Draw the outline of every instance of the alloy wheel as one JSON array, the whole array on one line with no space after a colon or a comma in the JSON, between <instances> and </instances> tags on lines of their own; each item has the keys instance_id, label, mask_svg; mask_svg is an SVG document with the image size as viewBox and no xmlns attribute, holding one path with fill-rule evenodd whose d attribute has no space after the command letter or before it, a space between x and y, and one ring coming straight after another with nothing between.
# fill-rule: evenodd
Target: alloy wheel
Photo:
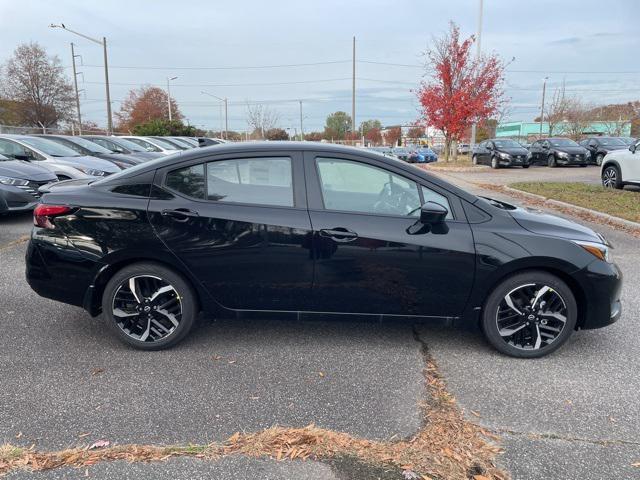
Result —
<instances>
[{"instance_id":1,"label":"alloy wheel","mask_svg":"<svg viewBox=\"0 0 640 480\"><path fill-rule=\"evenodd\" d=\"M498 306L496 314L496 322L499 334L503 341L513 347L523 350L538 350L549 345L559 337L565 327L567 319L567 305L559 292L547 285L539 283L529 283L515 288L506 294Z\"/></svg>"},{"instance_id":2,"label":"alloy wheel","mask_svg":"<svg viewBox=\"0 0 640 480\"><path fill-rule=\"evenodd\" d=\"M617 183L617 173L616 169L612 167L607 167L603 173L602 178L603 186L607 188L615 188Z\"/></svg>"},{"instance_id":3,"label":"alloy wheel","mask_svg":"<svg viewBox=\"0 0 640 480\"><path fill-rule=\"evenodd\" d=\"M159 277L147 275L129 277L119 285L114 295L112 305L112 312L118 326L126 335L140 342L156 342L172 334L179 325L182 318L182 303L178 293L174 287Z\"/></svg>"}]
</instances>

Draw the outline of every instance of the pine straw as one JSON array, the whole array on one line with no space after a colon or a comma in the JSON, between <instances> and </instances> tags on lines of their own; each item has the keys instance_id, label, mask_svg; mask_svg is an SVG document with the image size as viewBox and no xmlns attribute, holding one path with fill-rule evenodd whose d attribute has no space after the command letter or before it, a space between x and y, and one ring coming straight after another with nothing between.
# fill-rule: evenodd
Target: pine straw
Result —
<instances>
[{"instance_id":1,"label":"pine straw","mask_svg":"<svg viewBox=\"0 0 640 480\"><path fill-rule=\"evenodd\" d=\"M393 442L372 441L310 425L302 428L273 427L256 433L236 433L221 444L174 446L170 447L125 445L96 449L70 449L57 452L43 452L6 445L0 447L0 476L16 469L40 471L61 467L87 467L103 461L123 460L130 462L162 461L174 457L188 457L212 460L231 455L242 455L280 460L307 459L319 460L350 456L370 465L384 465L419 474L421 479L489 479L506 480L509 476L495 467L494 459L501 449L494 443L499 439L477 425L466 420L449 393L433 361L425 354L427 362L425 372L428 401L422 406L425 416L424 427L410 439Z\"/></svg>"},{"instance_id":2,"label":"pine straw","mask_svg":"<svg viewBox=\"0 0 640 480\"><path fill-rule=\"evenodd\" d=\"M536 199L529 196L524 193L520 194L513 191L507 190L501 185L482 183L472 183L483 189L497 192L508 195L521 201L525 204L533 207L550 209L593 223L601 225L605 225L615 230L624 232L640 239L640 230L631 226L627 226L620 223L609 221L601 216L592 215L587 212L581 210L548 203L541 199Z\"/></svg>"}]
</instances>

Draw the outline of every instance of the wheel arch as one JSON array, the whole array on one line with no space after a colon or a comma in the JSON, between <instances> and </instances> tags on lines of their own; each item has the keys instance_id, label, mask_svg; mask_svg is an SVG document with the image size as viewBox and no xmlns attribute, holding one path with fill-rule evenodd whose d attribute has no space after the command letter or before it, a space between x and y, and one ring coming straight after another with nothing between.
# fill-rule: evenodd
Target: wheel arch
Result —
<instances>
[{"instance_id":1,"label":"wheel arch","mask_svg":"<svg viewBox=\"0 0 640 480\"><path fill-rule=\"evenodd\" d=\"M618 161L613 159L608 159L607 160L606 155L601 166L601 178L604 171L607 167L612 166L616 167L620 176L620 181L622 182L624 181L622 168L621 167Z\"/></svg>"}]
</instances>

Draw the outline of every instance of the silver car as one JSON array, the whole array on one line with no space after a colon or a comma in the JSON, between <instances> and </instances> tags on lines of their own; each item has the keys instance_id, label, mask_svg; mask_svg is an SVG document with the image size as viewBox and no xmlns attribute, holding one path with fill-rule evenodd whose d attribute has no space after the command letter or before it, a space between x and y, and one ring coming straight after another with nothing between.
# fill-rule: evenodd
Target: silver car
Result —
<instances>
[{"instance_id":1,"label":"silver car","mask_svg":"<svg viewBox=\"0 0 640 480\"><path fill-rule=\"evenodd\" d=\"M182 150L170 143L160 139L152 137L130 136L124 136L118 138L123 138L130 141L135 143L144 148L148 151L157 152L167 155L173 154Z\"/></svg>"},{"instance_id":2,"label":"silver car","mask_svg":"<svg viewBox=\"0 0 640 480\"><path fill-rule=\"evenodd\" d=\"M13 159L35 162L51 171L61 180L94 177L102 177L121 171L120 167L108 161L93 157L80 155L73 150L45 138L22 135L10 135L0 135L0 154Z\"/></svg>"}]
</instances>

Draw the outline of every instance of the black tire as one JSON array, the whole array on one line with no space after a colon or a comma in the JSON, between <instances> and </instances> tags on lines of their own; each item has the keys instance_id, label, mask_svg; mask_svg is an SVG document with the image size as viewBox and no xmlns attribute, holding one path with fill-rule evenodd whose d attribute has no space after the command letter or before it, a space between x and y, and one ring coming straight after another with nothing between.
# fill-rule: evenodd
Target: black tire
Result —
<instances>
[{"instance_id":1,"label":"black tire","mask_svg":"<svg viewBox=\"0 0 640 480\"><path fill-rule=\"evenodd\" d=\"M496 169L500 168L499 162L495 156L494 155L491 159L491 167L492 169Z\"/></svg>"},{"instance_id":2,"label":"black tire","mask_svg":"<svg viewBox=\"0 0 640 480\"><path fill-rule=\"evenodd\" d=\"M477 155L473 155L472 158L472 164L474 165L478 165Z\"/></svg>"},{"instance_id":3,"label":"black tire","mask_svg":"<svg viewBox=\"0 0 640 480\"><path fill-rule=\"evenodd\" d=\"M523 169L527 169L531 166L529 164L525 164L523 165L522 166Z\"/></svg>"},{"instance_id":4,"label":"black tire","mask_svg":"<svg viewBox=\"0 0 640 480\"><path fill-rule=\"evenodd\" d=\"M574 331L577 320L577 305L574 295L566 283L556 276L543 271L531 270L510 276L495 287L486 302L483 310L481 323L482 329L488 342L499 351L507 355L519 358L538 358L549 354L561 347ZM538 297L537 303L534 307L539 306L540 310L531 309L531 305L519 300L528 298L525 292L531 292L531 301ZM521 315L509 307L505 308L507 296L512 296L511 303L517 308ZM499 326L499 322L516 322L506 328ZM561 312L549 313L557 305ZM542 308L548 305L550 310L542 313ZM505 336L505 332L515 331L511 336ZM543 339L543 335L555 338L549 340ZM541 291L546 292L537 297ZM560 320L564 315L565 321ZM536 343L540 337L540 344ZM534 344L529 347L528 342ZM515 319L510 318L510 313Z\"/></svg>"},{"instance_id":5,"label":"black tire","mask_svg":"<svg viewBox=\"0 0 640 480\"><path fill-rule=\"evenodd\" d=\"M587 167L587 164L581 164L578 166L583 167Z\"/></svg>"},{"instance_id":6,"label":"black tire","mask_svg":"<svg viewBox=\"0 0 640 480\"><path fill-rule=\"evenodd\" d=\"M547 160L548 167L552 168L556 168L557 166L557 161L554 155L550 155Z\"/></svg>"},{"instance_id":7,"label":"black tire","mask_svg":"<svg viewBox=\"0 0 640 480\"><path fill-rule=\"evenodd\" d=\"M607 165L602 172L601 176L603 187L607 188L623 189L623 185L620 171L617 166L613 165Z\"/></svg>"},{"instance_id":8,"label":"black tire","mask_svg":"<svg viewBox=\"0 0 640 480\"><path fill-rule=\"evenodd\" d=\"M177 344L190 332L199 311L197 297L191 286L182 276L171 269L160 264L149 262L142 262L130 265L116 272L107 284L103 292L102 303L103 314L109 328L124 342L136 348L144 350L158 350L168 348ZM148 302L149 295L155 293L148 287L155 284L152 289L165 284L160 288L165 289L167 285L171 288L156 297L158 303ZM143 330L145 313L149 319L145 331L137 339L135 332ZM132 293L129 281L134 278L134 284L137 294ZM124 307L116 309L116 305L127 305L127 311L123 311ZM117 317L113 310L119 310L123 315ZM160 334L152 335L152 330ZM131 332L126 332L127 327ZM140 302L136 301L139 296Z\"/></svg>"},{"instance_id":9,"label":"black tire","mask_svg":"<svg viewBox=\"0 0 640 480\"><path fill-rule=\"evenodd\" d=\"M604 156L603 154L598 154L596 157L596 164L597 166L601 166L603 162Z\"/></svg>"}]
</instances>

